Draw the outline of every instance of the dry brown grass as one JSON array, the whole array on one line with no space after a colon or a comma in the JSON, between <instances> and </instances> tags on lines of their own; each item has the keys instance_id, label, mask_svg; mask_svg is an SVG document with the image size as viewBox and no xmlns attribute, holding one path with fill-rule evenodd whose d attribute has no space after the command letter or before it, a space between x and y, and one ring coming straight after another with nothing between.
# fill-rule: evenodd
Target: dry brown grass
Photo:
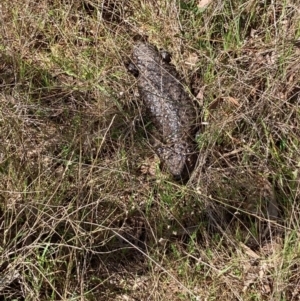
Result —
<instances>
[{"instance_id":1,"label":"dry brown grass","mask_svg":"<svg viewBox=\"0 0 300 301\"><path fill-rule=\"evenodd\" d=\"M299 117L299 52L300 19L297 1L213 1L205 9L196 5L202 1L145 1L51 0L31 1L3 0L0 5L0 247L0 294L2 300L299 300L300 271L299 266L299 140L300 136ZM176 183L163 171L147 140L143 107L136 93L135 81L126 71L124 64L130 54L133 41L136 34L148 35L150 42L172 51L173 62L184 78L199 105L199 158L197 167L186 186Z\"/></svg>"}]
</instances>

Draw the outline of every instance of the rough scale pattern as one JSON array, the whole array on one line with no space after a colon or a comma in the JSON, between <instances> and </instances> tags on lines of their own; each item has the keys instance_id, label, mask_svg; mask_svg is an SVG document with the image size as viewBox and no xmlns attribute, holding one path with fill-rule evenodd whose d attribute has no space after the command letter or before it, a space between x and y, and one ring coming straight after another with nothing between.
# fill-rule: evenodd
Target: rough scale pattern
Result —
<instances>
[{"instance_id":1,"label":"rough scale pattern","mask_svg":"<svg viewBox=\"0 0 300 301\"><path fill-rule=\"evenodd\" d=\"M173 65L169 64L170 57L161 55L154 46L145 42L138 42L134 45L132 58L133 64L130 65L129 69L138 79L138 85L139 93L150 115L152 121L156 129L153 134L155 142L154 147L160 158L165 164L170 173L177 179L182 179L187 177L191 171L195 162L193 153L194 151L192 133L193 135L193 126L195 123L195 112L190 98L179 80L179 77Z\"/></svg>"}]
</instances>

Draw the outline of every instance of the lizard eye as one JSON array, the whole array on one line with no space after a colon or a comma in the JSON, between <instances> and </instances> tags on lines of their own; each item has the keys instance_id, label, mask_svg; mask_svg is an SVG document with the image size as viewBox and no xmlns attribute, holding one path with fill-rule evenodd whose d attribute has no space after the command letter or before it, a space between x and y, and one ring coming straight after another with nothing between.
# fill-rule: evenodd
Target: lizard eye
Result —
<instances>
[{"instance_id":1,"label":"lizard eye","mask_svg":"<svg viewBox=\"0 0 300 301\"><path fill-rule=\"evenodd\" d=\"M182 178L181 175L175 175L173 176L175 181L179 181L183 179Z\"/></svg>"},{"instance_id":2,"label":"lizard eye","mask_svg":"<svg viewBox=\"0 0 300 301\"><path fill-rule=\"evenodd\" d=\"M132 62L129 62L125 63L125 65L126 69L127 67L128 72L130 72L133 76L138 77L139 75L139 71L137 67Z\"/></svg>"},{"instance_id":3,"label":"lizard eye","mask_svg":"<svg viewBox=\"0 0 300 301\"><path fill-rule=\"evenodd\" d=\"M165 50L161 49L160 50L160 54L164 62L169 63L171 62L171 54Z\"/></svg>"}]
</instances>

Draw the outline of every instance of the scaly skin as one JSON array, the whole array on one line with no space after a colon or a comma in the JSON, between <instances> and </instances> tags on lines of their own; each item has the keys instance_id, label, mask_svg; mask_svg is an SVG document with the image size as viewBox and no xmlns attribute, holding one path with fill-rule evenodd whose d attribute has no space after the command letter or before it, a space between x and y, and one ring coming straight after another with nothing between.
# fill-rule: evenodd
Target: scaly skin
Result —
<instances>
[{"instance_id":1,"label":"scaly skin","mask_svg":"<svg viewBox=\"0 0 300 301\"><path fill-rule=\"evenodd\" d=\"M137 42L133 49L132 60L134 64L134 73L138 78L138 87L140 95L151 117L151 119L156 129L154 135L156 142L155 148L160 158L164 163L171 174L178 180L182 179L187 177L191 171L195 162L193 154L194 147L192 138L193 126L195 123L195 112L190 98L182 85L179 81L179 77L174 67L162 59L161 55L154 46L144 42Z\"/></svg>"}]
</instances>

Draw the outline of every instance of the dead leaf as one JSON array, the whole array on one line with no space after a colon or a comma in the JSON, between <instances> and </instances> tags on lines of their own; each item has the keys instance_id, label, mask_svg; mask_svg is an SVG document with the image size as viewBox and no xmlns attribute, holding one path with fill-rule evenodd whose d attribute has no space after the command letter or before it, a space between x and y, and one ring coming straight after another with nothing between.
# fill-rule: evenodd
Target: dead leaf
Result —
<instances>
[{"instance_id":1,"label":"dead leaf","mask_svg":"<svg viewBox=\"0 0 300 301\"><path fill-rule=\"evenodd\" d=\"M140 170L143 175L147 175L154 176L156 175L157 165L159 161L158 157L156 156L152 156L154 157L148 158L145 160L146 161L142 163L140 167Z\"/></svg>"},{"instance_id":2,"label":"dead leaf","mask_svg":"<svg viewBox=\"0 0 300 301\"><path fill-rule=\"evenodd\" d=\"M221 98L216 98L216 99L212 101L208 108L210 109L208 110L214 110L218 108L223 102L223 99Z\"/></svg>"},{"instance_id":3,"label":"dead leaf","mask_svg":"<svg viewBox=\"0 0 300 301\"><path fill-rule=\"evenodd\" d=\"M203 88L202 86L196 96L196 99L198 99L199 105L202 106L204 105L204 92L205 86L203 86Z\"/></svg>"},{"instance_id":4,"label":"dead leaf","mask_svg":"<svg viewBox=\"0 0 300 301\"><path fill-rule=\"evenodd\" d=\"M265 284L262 286L264 294L270 294L271 292L271 288L269 284Z\"/></svg>"},{"instance_id":5,"label":"dead leaf","mask_svg":"<svg viewBox=\"0 0 300 301\"><path fill-rule=\"evenodd\" d=\"M198 55L196 53L193 53L189 54L189 55L185 62L186 64L191 66L195 66L199 59Z\"/></svg>"},{"instance_id":6,"label":"dead leaf","mask_svg":"<svg viewBox=\"0 0 300 301\"><path fill-rule=\"evenodd\" d=\"M241 242L240 245L245 252L250 258L255 259L260 259L260 256L257 254L247 246Z\"/></svg>"},{"instance_id":7,"label":"dead leaf","mask_svg":"<svg viewBox=\"0 0 300 301\"><path fill-rule=\"evenodd\" d=\"M213 0L201 0L198 2L198 6L197 4L198 8L202 9L203 8L204 8L209 5L212 1Z\"/></svg>"},{"instance_id":8,"label":"dead leaf","mask_svg":"<svg viewBox=\"0 0 300 301\"><path fill-rule=\"evenodd\" d=\"M235 98L228 96L230 97L224 97L224 100L228 101L227 102L232 104L238 107L239 105L238 99L237 101Z\"/></svg>"}]
</instances>

